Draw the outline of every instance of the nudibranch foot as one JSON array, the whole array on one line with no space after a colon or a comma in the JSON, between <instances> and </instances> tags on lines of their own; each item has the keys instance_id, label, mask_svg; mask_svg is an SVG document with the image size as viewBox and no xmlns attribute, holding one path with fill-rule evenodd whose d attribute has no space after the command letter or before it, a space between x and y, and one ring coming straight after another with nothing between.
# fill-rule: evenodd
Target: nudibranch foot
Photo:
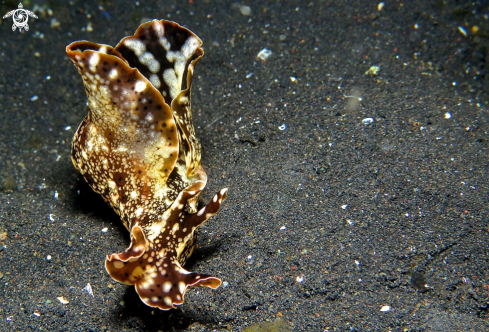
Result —
<instances>
[{"instance_id":1,"label":"nudibranch foot","mask_svg":"<svg viewBox=\"0 0 489 332\"><path fill-rule=\"evenodd\" d=\"M144 304L166 310L182 304L187 289L199 285L216 289L222 282L216 277L187 271L182 267L195 248L196 238L194 234L196 228L217 213L227 194L227 189L220 190L206 206L197 211L197 200L207 181L207 176L201 165L201 147L196 137L192 122L191 99L191 87L194 68L203 55L202 41L189 30L173 22L154 20L141 25L134 35L123 38L116 47L85 41L77 41L67 46L67 52L82 77L88 99L89 112L77 130L72 143L72 162L95 192L100 193L119 215L131 235L131 245L126 251L108 256L105 265L109 274L117 281L135 286Z\"/></svg>"},{"instance_id":2,"label":"nudibranch foot","mask_svg":"<svg viewBox=\"0 0 489 332\"><path fill-rule=\"evenodd\" d=\"M113 278L119 282L136 286L136 290L143 302L149 306L158 308L164 310L168 310L183 304L185 294L188 288L199 286L206 286L215 289L221 285L221 280L216 277L208 275L190 272L184 269L177 260L165 256L165 250L156 251L154 244L148 243L140 227L134 226L132 233L132 242L130 247L125 252L108 256L106 262L106 269Z\"/></svg>"},{"instance_id":3,"label":"nudibranch foot","mask_svg":"<svg viewBox=\"0 0 489 332\"><path fill-rule=\"evenodd\" d=\"M131 233L131 245L125 252L108 256L105 265L107 270L112 277L119 282L136 286L136 290L143 302L150 306L159 308L163 310L168 310L182 304L187 289L196 286L204 286L215 289L221 285L221 280L213 276L191 272L186 270L181 266L190 255L194 247L193 234L196 228L218 212L221 205L227 194L227 189L223 189L204 207L196 213L188 214L183 208L194 195L198 195L203 187L199 181L180 193L177 199L168 210L168 217L165 222L171 222L174 218L178 219L171 230L160 233L151 241L147 238L152 237L153 233L146 235L141 227L133 226ZM165 236L176 241L163 241ZM155 225L155 229L161 225Z\"/></svg>"}]
</instances>

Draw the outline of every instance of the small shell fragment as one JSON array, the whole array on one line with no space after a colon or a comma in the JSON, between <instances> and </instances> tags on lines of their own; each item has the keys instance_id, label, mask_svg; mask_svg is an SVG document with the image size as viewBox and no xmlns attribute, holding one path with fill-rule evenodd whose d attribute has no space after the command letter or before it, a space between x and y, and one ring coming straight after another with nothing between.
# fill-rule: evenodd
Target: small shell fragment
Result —
<instances>
[{"instance_id":1,"label":"small shell fragment","mask_svg":"<svg viewBox=\"0 0 489 332\"><path fill-rule=\"evenodd\" d=\"M367 75L369 75L378 76L381 68L378 66L372 66L364 73Z\"/></svg>"},{"instance_id":2,"label":"small shell fragment","mask_svg":"<svg viewBox=\"0 0 489 332\"><path fill-rule=\"evenodd\" d=\"M87 292L91 297L95 297L94 296L90 283L87 283L86 287L82 289L82 290Z\"/></svg>"},{"instance_id":3,"label":"small shell fragment","mask_svg":"<svg viewBox=\"0 0 489 332\"><path fill-rule=\"evenodd\" d=\"M239 7L241 8L239 8L242 15L249 16L251 13L251 8L249 6L243 5L241 6Z\"/></svg>"},{"instance_id":4,"label":"small shell fragment","mask_svg":"<svg viewBox=\"0 0 489 332\"><path fill-rule=\"evenodd\" d=\"M370 118L365 118L362 120L362 124L363 123L366 125L368 125L374 122L374 119L369 117Z\"/></svg>"},{"instance_id":5,"label":"small shell fragment","mask_svg":"<svg viewBox=\"0 0 489 332\"><path fill-rule=\"evenodd\" d=\"M58 300L61 304L65 305L69 303L69 302L65 297L61 296L56 298L58 299Z\"/></svg>"},{"instance_id":6,"label":"small shell fragment","mask_svg":"<svg viewBox=\"0 0 489 332\"><path fill-rule=\"evenodd\" d=\"M465 36L463 37L467 37L467 32L464 27L460 26L459 25L458 30L459 32Z\"/></svg>"},{"instance_id":7,"label":"small shell fragment","mask_svg":"<svg viewBox=\"0 0 489 332\"><path fill-rule=\"evenodd\" d=\"M270 50L266 48L264 48L257 54L257 58L263 61L265 61L270 57L273 52Z\"/></svg>"},{"instance_id":8,"label":"small shell fragment","mask_svg":"<svg viewBox=\"0 0 489 332\"><path fill-rule=\"evenodd\" d=\"M50 24L51 28L55 28L60 26L60 22L55 18L53 17L50 22Z\"/></svg>"},{"instance_id":9,"label":"small shell fragment","mask_svg":"<svg viewBox=\"0 0 489 332\"><path fill-rule=\"evenodd\" d=\"M389 312L391 309L391 307L389 306L382 306L380 310L382 312Z\"/></svg>"}]
</instances>

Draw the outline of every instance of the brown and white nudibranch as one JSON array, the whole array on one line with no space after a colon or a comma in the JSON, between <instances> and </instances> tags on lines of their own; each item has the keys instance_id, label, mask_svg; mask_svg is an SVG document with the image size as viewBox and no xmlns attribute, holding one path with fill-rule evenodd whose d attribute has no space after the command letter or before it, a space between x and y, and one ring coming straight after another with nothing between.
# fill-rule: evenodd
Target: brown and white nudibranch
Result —
<instances>
[{"instance_id":1,"label":"brown and white nudibranch","mask_svg":"<svg viewBox=\"0 0 489 332\"><path fill-rule=\"evenodd\" d=\"M204 207L197 212L197 199L206 184L207 177L200 163L201 147L196 137L192 123L191 102L191 85L194 67L203 55L201 40L189 30L173 22L154 20L141 25L133 36L124 37L115 48L86 41L77 41L67 46L67 53L82 76L88 98L89 111L76 132L72 144L72 162L95 192L100 193L119 215L131 235L131 246L124 252L108 256L105 265L109 274L117 281L134 285L142 301L149 306L167 310L182 304L188 288L201 285L216 289L222 282L218 277L187 271L182 267L195 247L194 229L216 214L226 196L227 189L223 189Z\"/></svg>"}]
</instances>

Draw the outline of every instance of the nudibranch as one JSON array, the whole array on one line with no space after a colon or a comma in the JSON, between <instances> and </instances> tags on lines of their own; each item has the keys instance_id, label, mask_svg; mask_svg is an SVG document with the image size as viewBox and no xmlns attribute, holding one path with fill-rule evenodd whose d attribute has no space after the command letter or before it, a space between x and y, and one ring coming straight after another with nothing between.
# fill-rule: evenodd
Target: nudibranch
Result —
<instances>
[{"instance_id":1,"label":"nudibranch","mask_svg":"<svg viewBox=\"0 0 489 332\"><path fill-rule=\"evenodd\" d=\"M205 286L216 289L222 282L218 277L187 271L182 267L195 248L195 229L218 212L228 190L221 189L206 206L197 211L197 199L207 182L207 176L200 163L201 147L196 137L192 123L191 100L191 85L194 67L203 55L202 42L193 32L173 22L154 20L141 25L133 36L124 37L115 48L87 41L77 41L67 46L67 53L82 76L88 99L89 112L80 125L72 141L72 160L75 167L83 176L93 190L103 196L121 218L131 235L131 244L125 252L107 256L105 266L109 274L118 282L134 285L142 301L149 306L167 310L182 304L188 287Z\"/></svg>"}]
</instances>

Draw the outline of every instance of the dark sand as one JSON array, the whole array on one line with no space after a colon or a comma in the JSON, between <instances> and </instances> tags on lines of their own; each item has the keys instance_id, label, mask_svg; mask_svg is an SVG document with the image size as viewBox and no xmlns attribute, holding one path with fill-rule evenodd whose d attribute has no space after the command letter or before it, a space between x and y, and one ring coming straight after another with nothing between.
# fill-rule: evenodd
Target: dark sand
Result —
<instances>
[{"instance_id":1,"label":"dark sand","mask_svg":"<svg viewBox=\"0 0 489 332\"><path fill-rule=\"evenodd\" d=\"M242 331L253 324L260 332L269 328L262 322L280 320L268 329L300 331L479 331L489 329L488 124L489 6L465 1L388 1L381 11L375 1L246 1L252 15L244 16L234 1L159 1L158 7L148 2L74 1L72 5L49 1L53 14L37 12L38 19L29 18L29 32L11 31L12 18L2 19L0 32L0 331ZM143 305L133 288L111 280L104 268L105 255L124 250L130 238L116 214L83 181L70 161L70 143L76 129L87 112L86 97L81 78L65 53L66 44L83 39L112 45L134 32L143 18L171 19L186 26L202 38L206 55L197 67L193 93L194 124L203 148L203 165L210 179L201 201L208 201L220 188L229 187L228 198L219 214L198 230L198 249L186 266L189 270L218 275L228 284L215 291L207 288L191 289L182 308L164 312ZM0 3L1 15L18 7L15 0ZM264 47L274 52L265 62L255 58ZM371 66L380 66L378 76L365 74ZM93 290L93 299L83 288L89 283ZM70 303L61 304L57 297L65 297ZM46 2L31 1L25 8ZM52 29L53 17L61 23Z\"/></svg>"}]
</instances>

